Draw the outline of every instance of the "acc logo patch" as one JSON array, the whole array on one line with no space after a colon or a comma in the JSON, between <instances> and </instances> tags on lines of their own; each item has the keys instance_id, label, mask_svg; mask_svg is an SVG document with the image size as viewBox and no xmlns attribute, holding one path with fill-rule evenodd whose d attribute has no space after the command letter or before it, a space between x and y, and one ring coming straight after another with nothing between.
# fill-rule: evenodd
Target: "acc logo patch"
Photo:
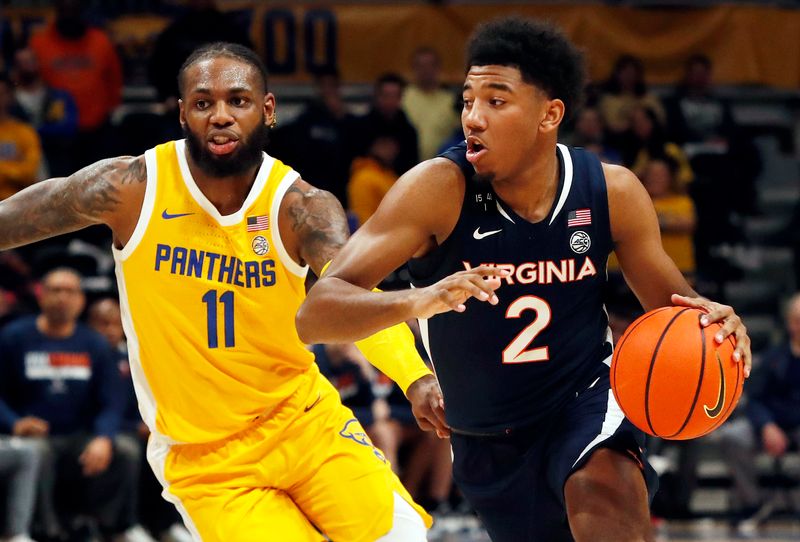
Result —
<instances>
[{"instance_id":1,"label":"acc logo patch","mask_svg":"<svg viewBox=\"0 0 800 542\"><path fill-rule=\"evenodd\" d=\"M580 254L587 252L590 248L591 244L591 240L589 235L585 231L574 231L569 240L570 247L575 253Z\"/></svg>"},{"instance_id":2,"label":"acc logo patch","mask_svg":"<svg viewBox=\"0 0 800 542\"><path fill-rule=\"evenodd\" d=\"M270 247L268 242L264 236L258 235L253 240L251 245L253 250L256 255L262 256L268 253Z\"/></svg>"}]
</instances>

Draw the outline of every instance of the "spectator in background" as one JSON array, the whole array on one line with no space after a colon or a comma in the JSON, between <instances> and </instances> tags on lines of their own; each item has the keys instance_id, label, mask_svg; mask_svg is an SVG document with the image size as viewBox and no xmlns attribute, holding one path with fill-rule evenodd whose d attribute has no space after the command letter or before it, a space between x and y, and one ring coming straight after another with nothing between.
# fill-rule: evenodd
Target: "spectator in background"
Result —
<instances>
[{"instance_id":1,"label":"spectator in background","mask_svg":"<svg viewBox=\"0 0 800 542\"><path fill-rule=\"evenodd\" d=\"M688 186L694 179L694 175L688 160L682 149L675 143L668 141L663 125L654 111L650 108L637 106L633 111L630 146L626 150L624 158L626 164L635 174L641 178L651 160L655 158L668 157L677 164L677 184L680 189L681 193L685 193Z\"/></svg>"},{"instance_id":2,"label":"spectator in background","mask_svg":"<svg viewBox=\"0 0 800 542\"><path fill-rule=\"evenodd\" d=\"M666 121L665 111L659 99L653 94L648 91L645 81L644 67L640 59L629 55L624 55L617 60L613 69L611 76L602 89L598 104L598 108L611 137L611 143L616 146L631 128L633 111L638 106L650 107L656 114L662 124Z\"/></svg>"},{"instance_id":3,"label":"spectator in background","mask_svg":"<svg viewBox=\"0 0 800 542\"><path fill-rule=\"evenodd\" d=\"M400 145L392 133L375 133L368 147L366 156L356 158L352 163L350 180L348 186L349 210L356 215L359 225L364 224L369 217L376 211L383 198L399 177L393 167L399 153Z\"/></svg>"},{"instance_id":4,"label":"spectator in background","mask_svg":"<svg viewBox=\"0 0 800 542\"><path fill-rule=\"evenodd\" d=\"M34 510L39 463L40 458L36 446L23 440L5 436L0 436L0 475L3 479L0 487L3 491L6 510L2 524L5 531L5 542L35 542L30 536L30 528Z\"/></svg>"},{"instance_id":5,"label":"spectator in background","mask_svg":"<svg viewBox=\"0 0 800 542\"><path fill-rule=\"evenodd\" d=\"M78 110L78 137L73 148L76 162L72 167L82 167L109 155L113 139L110 135L110 117L112 112L121 101L123 80L120 62L111 40L104 31L89 26L83 16L83 2L79 0L55 0L56 18L52 23L32 36L30 44L40 62L42 78L50 86L68 91L76 102Z\"/></svg>"},{"instance_id":6,"label":"spectator in background","mask_svg":"<svg viewBox=\"0 0 800 542\"><path fill-rule=\"evenodd\" d=\"M596 108L589 107L585 107L578 112L575 119L575 125L570 144L578 147L582 147L594 153L603 162L620 165L622 164L622 157L619 151L607 144L606 139L605 127L601 116Z\"/></svg>"},{"instance_id":7,"label":"spectator in background","mask_svg":"<svg viewBox=\"0 0 800 542\"><path fill-rule=\"evenodd\" d=\"M166 139L181 137L178 119L178 100L179 94L176 74L185 60L195 49L205 44L220 41L235 43L251 47L247 29L240 26L226 13L219 10L214 0L188 0L185 4L185 10L179 15L158 35L149 62L148 69L150 81L156 89L159 100L166 106L162 119L164 124L159 133L153 134L153 144L144 148L148 148Z\"/></svg>"},{"instance_id":8,"label":"spectator in background","mask_svg":"<svg viewBox=\"0 0 800 542\"><path fill-rule=\"evenodd\" d=\"M696 270L694 254L693 235L696 225L695 209L692 201L681 188L678 179L679 166L671 157L662 157L649 161L642 174L642 181L653 202L661 231L661 239L665 251L675 263L679 270L691 281Z\"/></svg>"},{"instance_id":9,"label":"spectator in background","mask_svg":"<svg viewBox=\"0 0 800 542\"><path fill-rule=\"evenodd\" d=\"M136 459L129 456L124 448L116 448L113 441L119 429L122 407L121 387L115 371L112 351L101 336L77 321L85 303L80 276L70 269L51 270L43 279L40 300L42 311L38 316L24 317L8 325L0 334L0 429L15 436L27 438L38 447L41 458L38 502L43 530L48 537L57 537L63 530L61 512L76 514L87 512L92 515L103 533L130 542L146 542L125 521L123 514L135 483L131 466ZM62 488L67 488L68 500L58 498ZM85 509L73 509L80 502Z\"/></svg>"},{"instance_id":10,"label":"spectator in background","mask_svg":"<svg viewBox=\"0 0 800 542\"><path fill-rule=\"evenodd\" d=\"M347 208L347 186L351 162L354 156L357 143L355 139L356 117L349 112L341 94L339 73L335 70L320 70L315 75L315 84L316 96L305 108L293 123L277 130L270 143L270 153L295 169L303 172L303 179L321 189L328 190L336 196L345 208Z\"/></svg>"},{"instance_id":11,"label":"spectator in background","mask_svg":"<svg viewBox=\"0 0 800 542\"><path fill-rule=\"evenodd\" d=\"M755 530L760 507L762 503L754 458L760 450L775 458L780 458L791 448L796 449L800 443L800 293L796 293L789 300L785 314L788 338L785 343L765 353L760 363L755 364L746 388L748 399L746 411L750 424L733 425L729 423L721 429L724 455L727 459L729 470L733 478L735 493L742 507L739 513L738 530L743 534L750 534Z\"/></svg>"},{"instance_id":12,"label":"spectator in background","mask_svg":"<svg viewBox=\"0 0 800 542\"><path fill-rule=\"evenodd\" d=\"M73 138L77 132L77 107L72 97L68 92L50 87L45 84L41 76L39 64L34 51L29 48L21 48L15 53L12 77L16 85L15 98L26 120L37 130L45 157L40 168L39 179L69 175L73 170L70 146Z\"/></svg>"},{"instance_id":13,"label":"spectator in background","mask_svg":"<svg viewBox=\"0 0 800 542\"><path fill-rule=\"evenodd\" d=\"M39 138L32 126L11 116L11 111L14 101L13 83L7 74L0 73L0 200L6 199L22 189L36 182L41 160L41 148Z\"/></svg>"},{"instance_id":14,"label":"spectator in background","mask_svg":"<svg viewBox=\"0 0 800 542\"><path fill-rule=\"evenodd\" d=\"M693 194L699 206L714 213L713 207L721 208L726 213L752 214L755 210L756 197L755 180L761 168L761 161L750 134L745 134L735 125L730 104L717 95L713 81L713 66L709 58L703 55L694 55L686 62L684 78L678 85L675 94L666 102L669 115L669 130L676 142L682 144L695 172L703 182ZM724 226L729 217L713 218L713 223ZM706 228L714 239L721 236L713 233L713 224Z\"/></svg>"},{"instance_id":15,"label":"spectator in background","mask_svg":"<svg viewBox=\"0 0 800 542\"><path fill-rule=\"evenodd\" d=\"M711 61L706 55L694 55L686 61L683 79L677 86L674 95L665 101L671 138L679 143L700 144L707 146L706 152L727 152L729 140L735 129L735 125L730 104L716 95L713 85L713 66Z\"/></svg>"},{"instance_id":16,"label":"spectator in background","mask_svg":"<svg viewBox=\"0 0 800 542\"><path fill-rule=\"evenodd\" d=\"M459 117L453 109L453 95L441 84L441 67L439 54L430 47L422 47L415 51L412 58L412 67L414 74L414 83L406 88L402 101L404 110L417 132L419 144L419 160L426 160L434 157L443 143L459 125Z\"/></svg>"},{"instance_id":17,"label":"spectator in background","mask_svg":"<svg viewBox=\"0 0 800 542\"><path fill-rule=\"evenodd\" d=\"M134 490L126 511L127 523L134 525L138 524L140 518L143 525L163 542L191 542L191 535L183 526L175 507L160 496L162 488L152 472L141 459L146 457L146 448L149 431L141 418L134 390L128 356L128 349L124 334L119 303L116 299L107 297L98 299L91 304L87 312L89 326L105 338L114 350L118 373L122 381L121 385L124 390L125 406L123 413L120 434L117 438L118 446L121 442L127 449L130 456L139 458L137 473L139 484Z\"/></svg>"},{"instance_id":18,"label":"spectator in background","mask_svg":"<svg viewBox=\"0 0 800 542\"><path fill-rule=\"evenodd\" d=\"M356 136L364 140L359 146L359 153L366 154L376 134L383 134L392 135L398 143L399 147L396 159L392 165L398 176L417 164L419 161L417 132L402 109L403 94L406 84L402 77L393 73L387 73L377 79L374 86L373 99L370 111L359 120Z\"/></svg>"}]
</instances>

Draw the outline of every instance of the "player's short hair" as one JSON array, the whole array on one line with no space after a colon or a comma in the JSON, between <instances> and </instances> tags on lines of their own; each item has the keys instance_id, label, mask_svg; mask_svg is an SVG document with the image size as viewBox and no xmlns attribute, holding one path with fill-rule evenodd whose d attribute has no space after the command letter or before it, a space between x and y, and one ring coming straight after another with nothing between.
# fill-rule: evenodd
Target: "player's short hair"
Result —
<instances>
[{"instance_id":1,"label":"player's short hair","mask_svg":"<svg viewBox=\"0 0 800 542\"><path fill-rule=\"evenodd\" d=\"M265 92L267 91L268 72L263 62L256 52L245 46L238 44L227 42L214 42L202 46L194 50L184 62L181 67L178 74L178 83L180 96L183 97L185 88L185 72L193 65L198 62L214 58L223 57L234 59L243 62L252 66L259 75Z\"/></svg>"},{"instance_id":2,"label":"player's short hair","mask_svg":"<svg viewBox=\"0 0 800 542\"><path fill-rule=\"evenodd\" d=\"M514 67L520 70L523 81L536 86L546 93L550 99L558 98L564 102L567 118L574 113L580 103L585 83L585 72L583 55L579 49L569 41L561 31L551 24L522 17L504 17L480 25L471 36L467 47L466 72L473 66L498 65Z\"/></svg>"}]
</instances>

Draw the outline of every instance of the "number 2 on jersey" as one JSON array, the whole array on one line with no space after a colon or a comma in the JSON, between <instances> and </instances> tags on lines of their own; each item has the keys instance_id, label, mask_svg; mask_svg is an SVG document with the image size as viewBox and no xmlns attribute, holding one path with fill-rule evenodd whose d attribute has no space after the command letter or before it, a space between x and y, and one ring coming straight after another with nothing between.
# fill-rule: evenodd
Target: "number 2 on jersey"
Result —
<instances>
[{"instance_id":1,"label":"number 2 on jersey","mask_svg":"<svg viewBox=\"0 0 800 542\"><path fill-rule=\"evenodd\" d=\"M506 318L519 318L525 310L533 310L536 314L535 319L514 338L503 351L502 360L503 364L511 364L535 362L541 362L549 360L549 352L548 347L544 346L526 350L535 339L538 334L549 325L551 318L551 310L548 303L544 299L530 295L519 297L509 305L506 312Z\"/></svg>"},{"instance_id":2,"label":"number 2 on jersey","mask_svg":"<svg viewBox=\"0 0 800 542\"><path fill-rule=\"evenodd\" d=\"M207 326L208 348L218 348L218 336L217 313L218 298L216 290L210 290L203 295L202 300L207 306ZM234 291L226 291L219 296L219 302L223 305L224 329L224 347L229 348L235 346L234 322Z\"/></svg>"}]
</instances>

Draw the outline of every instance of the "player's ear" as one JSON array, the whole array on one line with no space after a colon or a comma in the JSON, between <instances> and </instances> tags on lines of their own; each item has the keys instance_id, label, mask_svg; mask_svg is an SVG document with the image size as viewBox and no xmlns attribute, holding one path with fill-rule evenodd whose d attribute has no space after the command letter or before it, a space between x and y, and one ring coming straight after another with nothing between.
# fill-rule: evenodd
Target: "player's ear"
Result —
<instances>
[{"instance_id":1,"label":"player's ear","mask_svg":"<svg viewBox=\"0 0 800 542\"><path fill-rule=\"evenodd\" d=\"M178 100L179 112L179 121L182 127L186 125L185 108L185 102L181 99Z\"/></svg>"},{"instance_id":2,"label":"player's ear","mask_svg":"<svg viewBox=\"0 0 800 542\"><path fill-rule=\"evenodd\" d=\"M540 123L540 131L549 132L556 130L563 120L565 112L565 106L563 100L557 99L547 100L543 117Z\"/></svg>"},{"instance_id":3,"label":"player's ear","mask_svg":"<svg viewBox=\"0 0 800 542\"><path fill-rule=\"evenodd\" d=\"M265 124L273 129L277 125L276 110L276 100L274 94L267 92L264 97L263 109L264 113Z\"/></svg>"}]
</instances>

